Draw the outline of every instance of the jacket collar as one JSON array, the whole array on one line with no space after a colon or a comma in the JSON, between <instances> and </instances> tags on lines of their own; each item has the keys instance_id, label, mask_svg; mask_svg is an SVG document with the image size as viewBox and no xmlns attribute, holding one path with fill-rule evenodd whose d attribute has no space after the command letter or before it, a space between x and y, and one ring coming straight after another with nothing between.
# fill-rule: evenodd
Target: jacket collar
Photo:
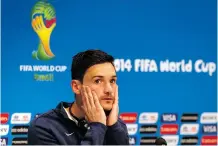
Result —
<instances>
[{"instance_id":1,"label":"jacket collar","mask_svg":"<svg viewBox=\"0 0 218 146\"><path fill-rule=\"evenodd\" d=\"M65 118L69 119L69 118L64 108L67 108L71 106L71 104L72 104L74 103L62 102L64 101L60 102L57 106L55 110L59 111L61 115Z\"/></svg>"}]
</instances>

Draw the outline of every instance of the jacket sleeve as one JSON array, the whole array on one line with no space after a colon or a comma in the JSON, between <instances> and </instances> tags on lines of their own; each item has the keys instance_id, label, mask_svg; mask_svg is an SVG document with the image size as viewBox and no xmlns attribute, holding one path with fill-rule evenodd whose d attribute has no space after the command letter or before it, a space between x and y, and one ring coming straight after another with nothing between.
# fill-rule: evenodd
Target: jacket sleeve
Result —
<instances>
[{"instance_id":1,"label":"jacket sleeve","mask_svg":"<svg viewBox=\"0 0 218 146\"><path fill-rule=\"evenodd\" d=\"M126 125L125 124L121 119L118 119L118 120L114 125L110 126L108 126L108 129L106 135L106 141L107 145L129 145L129 137Z\"/></svg>"},{"instance_id":2,"label":"jacket sleeve","mask_svg":"<svg viewBox=\"0 0 218 146\"><path fill-rule=\"evenodd\" d=\"M59 145L58 141L55 138L52 134L49 128L49 127L38 124L36 124L36 121L33 121L30 125L28 129L28 145Z\"/></svg>"},{"instance_id":3,"label":"jacket sleeve","mask_svg":"<svg viewBox=\"0 0 218 146\"><path fill-rule=\"evenodd\" d=\"M90 123L89 126L90 127L87 131L85 135L83 140L81 141L81 145L103 145L106 132L107 128L108 127L104 125L104 124L96 122L92 122L94 123Z\"/></svg>"}]
</instances>

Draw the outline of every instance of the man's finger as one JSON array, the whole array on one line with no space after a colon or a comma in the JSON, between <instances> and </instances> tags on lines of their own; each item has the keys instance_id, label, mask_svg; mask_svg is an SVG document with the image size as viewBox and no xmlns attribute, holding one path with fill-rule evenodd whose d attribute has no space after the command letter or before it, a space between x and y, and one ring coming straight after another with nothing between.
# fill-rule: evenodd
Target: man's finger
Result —
<instances>
[{"instance_id":1,"label":"man's finger","mask_svg":"<svg viewBox=\"0 0 218 146\"><path fill-rule=\"evenodd\" d=\"M118 96L118 86L117 84L115 91L115 99L114 104L118 104L119 97Z\"/></svg>"},{"instance_id":2,"label":"man's finger","mask_svg":"<svg viewBox=\"0 0 218 146\"><path fill-rule=\"evenodd\" d=\"M83 85L83 89L84 99L85 101L84 105L87 110L91 110L90 101L89 103L88 95L84 86Z\"/></svg>"},{"instance_id":3,"label":"man's finger","mask_svg":"<svg viewBox=\"0 0 218 146\"><path fill-rule=\"evenodd\" d=\"M82 86L80 90L81 95L82 99L82 106L83 104L82 108L85 112L87 110L86 107L86 102L84 92L84 87Z\"/></svg>"},{"instance_id":4,"label":"man's finger","mask_svg":"<svg viewBox=\"0 0 218 146\"><path fill-rule=\"evenodd\" d=\"M89 88L87 85L86 90L88 96L89 102L91 107L95 107L93 96L91 91L90 86Z\"/></svg>"},{"instance_id":5,"label":"man's finger","mask_svg":"<svg viewBox=\"0 0 218 146\"><path fill-rule=\"evenodd\" d=\"M93 99L94 97L94 102L95 106L99 108L100 107L102 106L100 105L98 97L96 93L94 92L96 91L92 91Z\"/></svg>"}]
</instances>

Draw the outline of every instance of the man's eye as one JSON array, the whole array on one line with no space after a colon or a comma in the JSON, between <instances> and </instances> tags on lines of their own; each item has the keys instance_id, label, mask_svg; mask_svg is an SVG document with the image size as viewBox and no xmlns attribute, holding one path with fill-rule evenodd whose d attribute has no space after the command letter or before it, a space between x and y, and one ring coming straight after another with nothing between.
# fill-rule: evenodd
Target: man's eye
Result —
<instances>
[{"instance_id":1,"label":"man's eye","mask_svg":"<svg viewBox=\"0 0 218 146\"><path fill-rule=\"evenodd\" d=\"M109 82L114 83L116 83L116 81L117 80L113 79Z\"/></svg>"},{"instance_id":2,"label":"man's eye","mask_svg":"<svg viewBox=\"0 0 218 146\"><path fill-rule=\"evenodd\" d=\"M95 80L94 82L97 84L101 83L101 80L99 79Z\"/></svg>"}]
</instances>

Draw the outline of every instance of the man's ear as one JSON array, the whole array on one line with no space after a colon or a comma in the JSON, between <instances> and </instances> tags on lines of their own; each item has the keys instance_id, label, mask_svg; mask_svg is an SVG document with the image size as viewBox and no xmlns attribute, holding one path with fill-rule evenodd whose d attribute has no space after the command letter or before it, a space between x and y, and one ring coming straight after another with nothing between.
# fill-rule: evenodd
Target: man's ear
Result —
<instances>
[{"instance_id":1,"label":"man's ear","mask_svg":"<svg viewBox=\"0 0 218 146\"><path fill-rule=\"evenodd\" d=\"M76 94L80 94L81 87L82 85L80 81L78 80L72 80L71 82L71 86L74 93Z\"/></svg>"}]
</instances>

